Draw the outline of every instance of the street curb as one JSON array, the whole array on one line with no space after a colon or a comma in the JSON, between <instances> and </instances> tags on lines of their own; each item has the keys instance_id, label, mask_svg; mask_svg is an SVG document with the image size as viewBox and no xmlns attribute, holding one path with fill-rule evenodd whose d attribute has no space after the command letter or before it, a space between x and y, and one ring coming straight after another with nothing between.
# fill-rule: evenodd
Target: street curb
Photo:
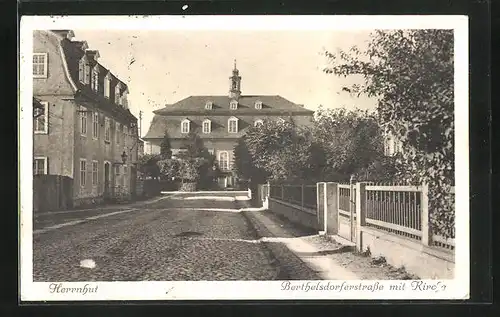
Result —
<instances>
[{"instance_id":1,"label":"street curb","mask_svg":"<svg viewBox=\"0 0 500 317\"><path fill-rule=\"evenodd\" d=\"M314 265L311 266L309 262L304 261L294 250L290 249L289 250L293 256L299 259L312 270L314 271L321 280L341 280L345 279L354 280L359 280L359 276L357 274L333 261L329 261L325 259L328 263L329 269L322 271L317 271L318 266ZM324 235L327 240L340 245L339 247L334 250L329 250L329 252L337 253L350 252L355 247L350 243L346 245L334 240L336 238ZM258 227L257 231L261 230L268 233L272 236L274 236L271 230L267 228L265 224L264 224L253 215L242 210L242 212L245 216L251 218L254 226ZM314 245L307 242L303 241L304 246L309 246L312 250L317 249ZM322 264L318 267L324 267ZM321 250L316 252L321 253Z\"/></svg>"},{"instance_id":2,"label":"street curb","mask_svg":"<svg viewBox=\"0 0 500 317\"><path fill-rule=\"evenodd\" d=\"M276 272L274 280L282 280L281 276L283 273L281 269L281 264L275 254L271 249L265 242L261 241L259 244L261 245L263 249L266 256L269 260L269 262L274 268ZM247 223L249 229L257 240L263 237L254 220L250 217L246 211L242 211L241 213ZM234 201L235 207L239 209L245 208L240 201Z\"/></svg>"}]
</instances>

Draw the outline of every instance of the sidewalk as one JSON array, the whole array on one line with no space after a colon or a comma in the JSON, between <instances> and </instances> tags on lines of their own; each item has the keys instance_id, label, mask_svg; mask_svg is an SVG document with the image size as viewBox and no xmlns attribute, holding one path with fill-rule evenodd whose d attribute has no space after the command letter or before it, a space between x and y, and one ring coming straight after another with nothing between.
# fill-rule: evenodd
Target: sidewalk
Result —
<instances>
[{"instance_id":1,"label":"sidewalk","mask_svg":"<svg viewBox=\"0 0 500 317\"><path fill-rule=\"evenodd\" d=\"M151 204L167 198L173 196L173 194L162 194L162 195L141 200L137 200L129 202L123 203L111 203L90 205L83 208L72 208L64 210L47 211L39 212L34 212L35 215L45 215L54 214L75 213L85 211L92 211L96 210L107 211L126 208L131 208L147 204Z\"/></svg>"},{"instance_id":2,"label":"sidewalk","mask_svg":"<svg viewBox=\"0 0 500 317\"><path fill-rule=\"evenodd\" d=\"M251 222L261 239L274 255L279 265L286 272L282 272L280 279L314 279L337 280L367 280L408 279L412 278L404 270L394 268L386 264L384 260L379 258L372 258L368 255L356 253L352 243L348 242L341 244L331 237L322 235L305 228L299 228L271 211L253 208L246 208L242 206L242 213ZM302 274L308 271L309 274Z\"/></svg>"}]
</instances>

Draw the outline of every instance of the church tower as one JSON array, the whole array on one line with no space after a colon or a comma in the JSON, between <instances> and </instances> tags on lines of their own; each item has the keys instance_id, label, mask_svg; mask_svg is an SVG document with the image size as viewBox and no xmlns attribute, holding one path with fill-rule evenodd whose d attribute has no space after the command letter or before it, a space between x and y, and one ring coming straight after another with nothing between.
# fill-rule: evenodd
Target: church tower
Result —
<instances>
[{"instance_id":1,"label":"church tower","mask_svg":"<svg viewBox=\"0 0 500 317\"><path fill-rule=\"evenodd\" d=\"M232 72L232 76L228 78L230 79L230 86L229 97L233 99L238 99L241 95L241 76L239 76L239 71L236 67L236 60L234 60L234 68Z\"/></svg>"}]
</instances>

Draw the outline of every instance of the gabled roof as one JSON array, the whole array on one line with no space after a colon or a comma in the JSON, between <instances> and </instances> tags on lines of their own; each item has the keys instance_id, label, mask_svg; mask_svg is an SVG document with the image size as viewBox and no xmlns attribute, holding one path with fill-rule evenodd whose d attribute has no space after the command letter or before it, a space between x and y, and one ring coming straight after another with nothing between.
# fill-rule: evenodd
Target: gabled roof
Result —
<instances>
[{"instance_id":1,"label":"gabled roof","mask_svg":"<svg viewBox=\"0 0 500 317\"><path fill-rule=\"evenodd\" d=\"M230 113L238 114L251 113L259 113L266 114L280 112L290 112L295 114L312 115L314 112L292 102L278 95L261 95L241 96L238 100L238 109L231 110L229 106L232 99L228 96L220 95L215 96L191 96L153 112L156 114L162 114L164 115L188 113L193 114L211 114L209 115L220 114L222 115ZM255 109L255 101L262 101L262 109ZM207 101L212 101L212 110L205 109L205 105Z\"/></svg>"}]
</instances>

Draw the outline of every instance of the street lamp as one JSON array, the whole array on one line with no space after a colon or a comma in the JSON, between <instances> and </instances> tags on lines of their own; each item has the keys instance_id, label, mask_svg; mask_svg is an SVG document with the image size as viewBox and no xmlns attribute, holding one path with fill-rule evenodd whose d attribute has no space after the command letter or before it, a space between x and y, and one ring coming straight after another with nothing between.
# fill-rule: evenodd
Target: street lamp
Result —
<instances>
[{"instance_id":1,"label":"street lamp","mask_svg":"<svg viewBox=\"0 0 500 317\"><path fill-rule=\"evenodd\" d=\"M121 155L122 160L123 164L125 164L127 159L127 155L125 151L123 151L123 153Z\"/></svg>"}]
</instances>

